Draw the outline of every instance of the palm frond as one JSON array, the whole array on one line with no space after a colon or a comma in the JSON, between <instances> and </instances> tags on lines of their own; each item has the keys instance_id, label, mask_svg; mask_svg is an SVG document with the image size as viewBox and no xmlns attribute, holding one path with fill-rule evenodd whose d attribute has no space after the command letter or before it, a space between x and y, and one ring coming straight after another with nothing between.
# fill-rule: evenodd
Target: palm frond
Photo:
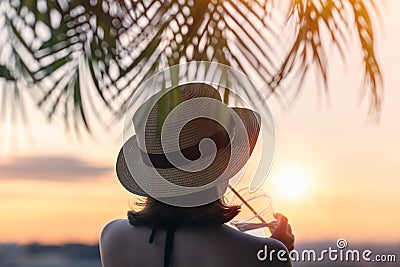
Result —
<instances>
[{"instance_id":1,"label":"palm frond","mask_svg":"<svg viewBox=\"0 0 400 267\"><path fill-rule=\"evenodd\" d=\"M364 94L369 88L371 93L371 100L370 111L379 113L381 106L383 87L383 81L381 72L376 57L374 46L374 33L370 13L376 14L377 10L376 4L371 0L357 0L353 1L337 0L294 0L287 20L295 25L294 32L296 37L280 69L277 73L272 82L271 87L277 87L283 81L290 77L297 83L295 97L298 95L307 73L314 65L319 73L318 77L322 78L326 90L328 90L328 59L327 50L330 44L337 48L343 60L346 60L346 52L348 48L352 32L356 30L361 49L360 52L363 56L363 62L365 70Z\"/></svg>"},{"instance_id":2,"label":"palm frond","mask_svg":"<svg viewBox=\"0 0 400 267\"><path fill-rule=\"evenodd\" d=\"M352 31L356 31L360 46L360 51L364 56L365 81L371 96L371 111L380 111L382 78L374 49L373 19L376 9L374 0L296 0L285 2L290 4L288 18L280 16L276 1L268 0L132 0L93 0L89 1L61 0L19 1L3 0L0 4L0 30L6 32L8 42L0 42L0 53L7 45L11 50L8 57L16 66L9 64L0 70L5 79L9 70L31 87L37 104L47 115L50 120L57 115L62 115L68 128L72 123L90 130L90 126L85 109L95 110L96 118L104 124L104 113L109 113L113 119L119 119L138 87L153 74L169 66L195 61L217 62L237 68L253 80L264 85L262 90L247 87L244 92L252 96L265 97L283 92L282 83L287 80L293 82L298 93L309 70L315 69L327 88L329 60L327 50L332 46L338 49L344 60ZM93 90L95 99L85 99L83 92ZM192 75L188 70L182 69L179 79ZM200 75L215 75L210 69ZM228 101L229 97L226 92L224 101Z\"/></svg>"}]
</instances>

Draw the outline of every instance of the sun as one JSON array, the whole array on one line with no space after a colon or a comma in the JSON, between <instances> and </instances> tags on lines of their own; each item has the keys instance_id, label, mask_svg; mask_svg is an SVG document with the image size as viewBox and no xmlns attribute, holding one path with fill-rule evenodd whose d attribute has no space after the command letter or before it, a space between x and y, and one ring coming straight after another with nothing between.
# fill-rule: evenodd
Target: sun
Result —
<instances>
[{"instance_id":1,"label":"sun","mask_svg":"<svg viewBox=\"0 0 400 267\"><path fill-rule=\"evenodd\" d=\"M306 170L298 166L285 166L281 168L281 169L273 179L273 185L274 191L283 197L293 200L297 200L305 195L308 191L310 186L309 179L310 179L309 174Z\"/></svg>"}]
</instances>

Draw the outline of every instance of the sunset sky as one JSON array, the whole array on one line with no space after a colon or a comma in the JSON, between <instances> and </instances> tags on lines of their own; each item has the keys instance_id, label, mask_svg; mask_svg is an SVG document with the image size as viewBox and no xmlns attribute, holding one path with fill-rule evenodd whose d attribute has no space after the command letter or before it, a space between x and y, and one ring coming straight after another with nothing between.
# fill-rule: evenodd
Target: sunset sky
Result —
<instances>
[{"instance_id":1,"label":"sunset sky","mask_svg":"<svg viewBox=\"0 0 400 267\"><path fill-rule=\"evenodd\" d=\"M376 125L368 114L368 97L360 103L360 86L362 78L361 58L355 55L359 49L353 45L348 50L348 64L343 65L337 52L331 55L329 102L311 75L303 86L302 94L290 108L285 109L272 97L268 100L276 123L276 156L269 176L262 188L274 198L274 208L288 217L298 242L316 241L345 238L350 242L400 242L400 193L400 67L399 0L387 0L383 20L384 30L377 32L377 52L382 68L385 85L385 95L380 122ZM111 133L97 133L95 140L85 137L79 141L74 135L65 133L61 120L52 124L48 123L41 112L28 102L29 118L28 132L24 131L19 121L12 128L9 119L0 123L0 243L9 242L27 243L32 242L54 243L73 242L96 243L103 226L112 219L125 217L133 198L122 187L115 176L114 163L122 141L117 132L122 132L121 124Z\"/></svg>"}]
</instances>

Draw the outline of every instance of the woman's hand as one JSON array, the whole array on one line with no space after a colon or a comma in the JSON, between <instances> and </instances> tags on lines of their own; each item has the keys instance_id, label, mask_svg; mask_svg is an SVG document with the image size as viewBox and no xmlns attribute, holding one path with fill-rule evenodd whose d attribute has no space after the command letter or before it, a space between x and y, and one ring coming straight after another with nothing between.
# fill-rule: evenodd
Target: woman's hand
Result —
<instances>
[{"instance_id":1,"label":"woman's hand","mask_svg":"<svg viewBox=\"0 0 400 267\"><path fill-rule=\"evenodd\" d=\"M272 231L272 233L271 237L280 241L286 246L289 251L293 250L294 248L294 237L290 224L288 224L288 219L283 215L279 213L277 213L273 216L277 219L277 221L272 223L277 227L269 227ZM275 228L276 229L271 229L271 228Z\"/></svg>"}]
</instances>

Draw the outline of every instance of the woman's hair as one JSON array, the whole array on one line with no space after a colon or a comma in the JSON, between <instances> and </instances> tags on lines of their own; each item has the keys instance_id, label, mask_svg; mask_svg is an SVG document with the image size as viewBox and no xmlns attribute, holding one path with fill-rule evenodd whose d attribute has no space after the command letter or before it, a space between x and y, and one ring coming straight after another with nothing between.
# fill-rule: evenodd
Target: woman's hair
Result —
<instances>
[{"instance_id":1,"label":"woman's hair","mask_svg":"<svg viewBox=\"0 0 400 267\"><path fill-rule=\"evenodd\" d=\"M143 203L136 203L136 205L143 206L143 209L136 211L132 210L128 212L128 218L131 225L146 225L152 227L169 227L184 224L222 224L231 220L239 213L240 207L238 206L228 206L222 198L216 200L208 204L196 207L179 207L166 204L148 196Z\"/></svg>"}]
</instances>

